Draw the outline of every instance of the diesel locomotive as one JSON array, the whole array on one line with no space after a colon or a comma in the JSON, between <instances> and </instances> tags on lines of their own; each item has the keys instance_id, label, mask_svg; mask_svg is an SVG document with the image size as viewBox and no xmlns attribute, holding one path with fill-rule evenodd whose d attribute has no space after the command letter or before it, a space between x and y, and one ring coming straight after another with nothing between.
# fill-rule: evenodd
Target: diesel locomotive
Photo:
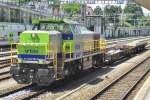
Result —
<instances>
[{"instance_id":1,"label":"diesel locomotive","mask_svg":"<svg viewBox=\"0 0 150 100\"><path fill-rule=\"evenodd\" d=\"M94 67L94 68L100 66L101 62L102 64L104 60L104 55L106 51L106 44L105 39L100 38L100 33L93 32L88 30L84 25L80 24L77 22L65 19L54 19L56 20L51 19L39 20L35 19L31 22L34 24L33 30L29 31L22 32L20 35L20 39L18 44L17 42L17 50L18 52L17 57L17 61L13 59L12 58L12 62L10 72L12 77L20 84L26 84L35 83L39 85L49 85L55 81L58 80L65 78L71 75L75 75L75 74L87 69Z\"/></svg>"}]
</instances>

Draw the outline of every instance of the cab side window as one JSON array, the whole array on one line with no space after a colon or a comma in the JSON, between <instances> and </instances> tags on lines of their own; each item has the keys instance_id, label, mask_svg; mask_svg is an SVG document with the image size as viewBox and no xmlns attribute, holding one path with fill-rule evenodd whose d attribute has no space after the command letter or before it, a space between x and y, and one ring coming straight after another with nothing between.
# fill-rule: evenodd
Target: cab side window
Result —
<instances>
[{"instance_id":1,"label":"cab side window","mask_svg":"<svg viewBox=\"0 0 150 100\"><path fill-rule=\"evenodd\" d=\"M73 33L78 34L80 33L77 28L76 25L71 25L71 29Z\"/></svg>"},{"instance_id":2,"label":"cab side window","mask_svg":"<svg viewBox=\"0 0 150 100\"><path fill-rule=\"evenodd\" d=\"M69 25L68 24L64 24L63 31L64 33L69 34L71 33L71 30Z\"/></svg>"}]
</instances>

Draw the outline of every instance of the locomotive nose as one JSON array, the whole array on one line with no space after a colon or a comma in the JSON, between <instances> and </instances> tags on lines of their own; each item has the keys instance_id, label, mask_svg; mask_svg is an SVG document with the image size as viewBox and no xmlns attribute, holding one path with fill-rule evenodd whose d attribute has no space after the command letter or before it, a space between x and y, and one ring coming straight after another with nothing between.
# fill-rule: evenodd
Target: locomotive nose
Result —
<instances>
[{"instance_id":1,"label":"locomotive nose","mask_svg":"<svg viewBox=\"0 0 150 100\"><path fill-rule=\"evenodd\" d=\"M28 32L24 32L21 34L19 43L17 44L18 58L18 63L11 66L11 70L10 73L13 78L19 83L21 84L38 83L36 84L40 83L45 85L49 83L51 83L51 80L52 82L54 77L55 77L53 73L54 72L52 67L52 62L50 58L51 55L50 50L50 40L49 33L44 31L36 31L38 32L32 31L26 31Z\"/></svg>"}]
</instances>

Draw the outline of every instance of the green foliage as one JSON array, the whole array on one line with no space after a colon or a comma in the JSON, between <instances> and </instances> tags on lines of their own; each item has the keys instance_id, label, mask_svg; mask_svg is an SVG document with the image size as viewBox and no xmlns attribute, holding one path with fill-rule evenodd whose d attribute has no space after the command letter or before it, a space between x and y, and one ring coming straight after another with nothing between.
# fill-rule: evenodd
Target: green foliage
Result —
<instances>
[{"instance_id":1,"label":"green foliage","mask_svg":"<svg viewBox=\"0 0 150 100\"><path fill-rule=\"evenodd\" d=\"M132 25L130 23L126 22L124 22L123 25L125 27L132 27Z\"/></svg>"},{"instance_id":2,"label":"green foliage","mask_svg":"<svg viewBox=\"0 0 150 100\"><path fill-rule=\"evenodd\" d=\"M104 13L109 16L108 19L109 22L112 23L119 23L119 14L121 14L122 10L121 6L118 7L118 6L111 5L107 5L104 9Z\"/></svg>"},{"instance_id":3,"label":"green foliage","mask_svg":"<svg viewBox=\"0 0 150 100\"><path fill-rule=\"evenodd\" d=\"M60 5L60 2L62 1L58 0L47 0L54 3L52 4L55 5Z\"/></svg>"},{"instance_id":4,"label":"green foliage","mask_svg":"<svg viewBox=\"0 0 150 100\"><path fill-rule=\"evenodd\" d=\"M140 22L136 19L141 19L144 14L143 13L142 9L139 5L135 4L128 4L125 6L124 13L127 14L126 21L132 25L138 25L138 22Z\"/></svg>"},{"instance_id":5,"label":"green foliage","mask_svg":"<svg viewBox=\"0 0 150 100\"><path fill-rule=\"evenodd\" d=\"M121 6L117 7L119 6L110 5L108 5L104 8L105 14L112 14L110 15L121 13L122 11Z\"/></svg>"},{"instance_id":6,"label":"green foliage","mask_svg":"<svg viewBox=\"0 0 150 100\"><path fill-rule=\"evenodd\" d=\"M80 4L76 3L71 3L73 4L64 4L64 11L71 15L71 16L80 12Z\"/></svg>"},{"instance_id":7,"label":"green foliage","mask_svg":"<svg viewBox=\"0 0 150 100\"><path fill-rule=\"evenodd\" d=\"M94 14L97 15L102 15L103 13L102 9L98 6L94 9Z\"/></svg>"},{"instance_id":8,"label":"green foliage","mask_svg":"<svg viewBox=\"0 0 150 100\"><path fill-rule=\"evenodd\" d=\"M10 0L13 2L17 2L21 4L24 3L31 1L32 0ZM34 1L35 0L33 0L33 1Z\"/></svg>"},{"instance_id":9,"label":"green foliage","mask_svg":"<svg viewBox=\"0 0 150 100\"><path fill-rule=\"evenodd\" d=\"M145 22L145 26L150 26L150 20Z\"/></svg>"},{"instance_id":10,"label":"green foliage","mask_svg":"<svg viewBox=\"0 0 150 100\"><path fill-rule=\"evenodd\" d=\"M144 16L141 18L140 25L143 26L150 26L150 16Z\"/></svg>"}]
</instances>

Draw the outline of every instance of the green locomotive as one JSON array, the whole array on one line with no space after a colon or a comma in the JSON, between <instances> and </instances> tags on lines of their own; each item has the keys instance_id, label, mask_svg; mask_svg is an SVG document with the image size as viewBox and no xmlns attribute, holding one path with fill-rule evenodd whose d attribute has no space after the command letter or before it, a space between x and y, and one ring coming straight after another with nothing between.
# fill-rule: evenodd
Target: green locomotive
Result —
<instances>
[{"instance_id":1,"label":"green locomotive","mask_svg":"<svg viewBox=\"0 0 150 100\"><path fill-rule=\"evenodd\" d=\"M100 33L97 33L90 31L85 27L83 25L76 22L75 21L58 19L37 20L35 19L33 22L34 26L32 31L26 31L22 33L21 32L19 44L17 44L18 58L17 56L18 62L12 64L10 72L12 76L18 83L23 84L35 83L39 85L49 85L53 82L75 74L83 70L85 70L94 67L98 67L103 61L103 56L105 52L105 40L101 41L100 37Z\"/></svg>"}]
</instances>

